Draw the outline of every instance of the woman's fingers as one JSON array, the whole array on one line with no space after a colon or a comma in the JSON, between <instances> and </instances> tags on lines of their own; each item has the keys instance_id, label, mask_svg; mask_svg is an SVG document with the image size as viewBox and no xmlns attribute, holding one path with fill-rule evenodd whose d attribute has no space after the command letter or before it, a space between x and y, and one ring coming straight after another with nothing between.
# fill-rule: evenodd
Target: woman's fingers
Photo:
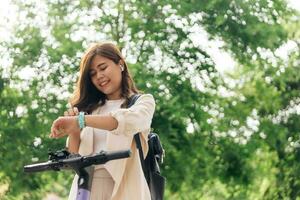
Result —
<instances>
[{"instance_id":1,"label":"woman's fingers","mask_svg":"<svg viewBox=\"0 0 300 200\"><path fill-rule=\"evenodd\" d=\"M74 107L73 110L76 116L77 115L79 114L79 111L77 107Z\"/></svg>"},{"instance_id":2,"label":"woman's fingers","mask_svg":"<svg viewBox=\"0 0 300 200\"><path fill-rule=\"evenodd\" d=\"M77 107L74 107L70 109L69 110L64 112L64 116L74 116L79 114L79 112Z\"/></svg>"},{"instance_id":3,"label":"woman's fingers","mask_svg":"<svg viewBox=\"0 0 300 200\"><path fill-rule=\"evenodd\" d=\"M55 129L52 129L54 130L50 133L49 137L52 138L60 138L68 134L62 129L57 129L59 130Z\"/></svg>"},{"instance_id":4,"label":"woman's fingers","mask_svg":"<svg viewBox=\"0 0 300 200\"><path fill-rule=\"evenodd\" d=\"M66 131L62 128L57 128L59 129L53 128L51 131L50 135L48 136L51 138L59 138L64 136L67 135Z\"/></svg>"},{"instance_id":5,"label":"woman's fingers","mask_svg":"<svg viewBox=\"0 0 300 200\"><path fill-rule=\"evenodd\" d=\"M57 130L58 134L57 133L56 138L60 138L66 135L67 135L67 134L63 128Z\"/></svg>"},{"instance_id":6,"label":"woman's fingers","mask_svg":"<svg viewBox=\"0 0 300 200\"><path fill-rule=\"evenodd\" d=\"M60 138L64 137L68 135L67 133L64 133L60 135L56 138Z\"/></svg>"},{"instance_id":7,"label":"woman's fingers","mask_svg":"<svg viewBox=\"0 0 300 200\"><path fill-rule=\"evenodd\" d=\"M54 137L54 138L58 136L59 134L58 130L60 129L60 118L62 117L59 117L59 118L55 120L52 124L51 128L51 132L50 137Z\"/></svg>"},{"instance_id":8,"label":"woman's fingers","mask_svg":"<svg viewBox=\"0 0 300 200\"><path fill-rule=\"evenodd\" d=\"M66 119L69 117L60 117L56 119L52 124L51 128L51 132L49 136L51 138L59 138L64 136L67 135L67 131L65 125L66 127Z\"/></svg>"},{"instance_id":9,"label":"woman's fingers","mask_svg":"<svg viewBox=\"0 0 300 200\"><path fill-rule=\"evenodd\" d=\"M56 132L53 130L51 130L51 133L49 135L50 138L55 138L56 136Z\"/></svg>"},{"instance_id":10,"label":"woman's fingers","mask_svg":"<svg viewBox=\"0 0 300 200\"><path fill-rule=\"evenodd\" d=\"M78 123L76 117L74 116L67 116L63 117L60 117L55 120L52 124L51 128L51 132L49 136L49 137L54 138L59 138L67 135L70 134L80 135L80 128L78 127ZM77 111L79 110L75 110L75 114Z\"/></svg>"}]
</instances>

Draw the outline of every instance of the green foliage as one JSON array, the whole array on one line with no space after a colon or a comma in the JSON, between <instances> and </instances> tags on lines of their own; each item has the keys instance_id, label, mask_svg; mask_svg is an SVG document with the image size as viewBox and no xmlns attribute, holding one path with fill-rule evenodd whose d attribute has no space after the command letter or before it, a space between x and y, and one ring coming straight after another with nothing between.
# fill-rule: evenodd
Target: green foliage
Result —
<instances>
[{"instance_id":1,"label":"green foliage","mask_svg":"<svg viewBox=\"0 0 300 200\"><path fill-rule=\"evenodd\" d=\"M166 150L166 159L161 171L167 178L166 199L296 199L300 196L299 169L299 106L300 102L299 45L299 21L293 19L300 17L292 10L288 9L284 0L272 1L268 0L226 1L221 0L185 1L170 1L166 0L149 2L133 1L97 1L81 0L77 1L41 1L40 5L44 6L43 14L34 11L38 5L21 1L14 2L21 10L27 12L23 21L19 21L13 34L14 39L2 44L8 51L13 61L8 74L4 75L5 68L0 68L1 73L0 82L0 156L2 160L0 164L0 198L9 199L41 199L48 193L55 193L64 198L68 193L73 175L69 172L59 173L24 174L21 170L23 166L36 160L45 161L48 150L60 149L64 147L65 140L52 140L48 138L51 122L65 111L67 102L78 75L80 56L89 43L101 40L115 40L129 59L129 66L139 89L146 93L152 93L156 100L156 110L152 125L155 132L159 133ZM215 61L201 34L207 34L207 40L219 40L224 42L222 48L228 52L237 63L236 69L229 74L219 74ZM279 57L276 51L289 40L296 46L288 55L287 59ZM32 69L35 74L30 78L19 72L27 68Z\"/></svg>"}]
</instances>

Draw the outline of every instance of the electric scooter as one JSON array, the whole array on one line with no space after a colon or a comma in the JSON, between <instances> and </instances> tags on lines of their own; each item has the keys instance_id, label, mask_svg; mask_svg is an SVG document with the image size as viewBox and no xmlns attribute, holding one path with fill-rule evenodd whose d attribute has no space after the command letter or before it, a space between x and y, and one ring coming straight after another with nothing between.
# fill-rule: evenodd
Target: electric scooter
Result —
<instances>
[{"instance_id":1,"label":"electric scooter","mask_svg":"<svg viewBox=\"0 0 300 200\"><path fill-rule=\"evenodd\" d=\"M49 154L49 158L47 162L32 164L24 166L24 172L39 172L52 170L56 171L65 170L74 170L79 177L77 184L78 186L78 190L76 200L90 200L90 193L91 189L94 170L94 165L104 164L111 160L120 159L129 157L131 153L130 150L120 151L102 151L94 155L86 156L82 156L78 154L72 154L65 150L60 150L53 153L53 152L47 153Z\"/></svg>"}]
</instances>

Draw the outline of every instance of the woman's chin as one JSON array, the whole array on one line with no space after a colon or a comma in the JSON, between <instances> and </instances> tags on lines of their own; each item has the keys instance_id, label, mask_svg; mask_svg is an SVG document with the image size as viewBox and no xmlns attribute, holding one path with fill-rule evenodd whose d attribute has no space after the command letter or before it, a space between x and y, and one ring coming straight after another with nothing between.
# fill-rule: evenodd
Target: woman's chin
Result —
<instances>
[{"instance_id":1,"label":"woman's chin","mask_svg":"<svg viewBox=\"0 0 300 200\"><path fill-rule=\"evenodd\" d=\"M110 90L104 89L99 90L101 89L98 90L107 96L111 95L112 93Z\"/></svg>"},{"instance_id":2,"label":"woman's chin","mask_svg":"<svg viewBox=\"0 0 300 200\"><path fill-rule=\"evenodd\" d=\"M106 96L109 92L110 94L109 88L105 88L98 86L97 88L100 92L105 94Z\"/></svg>"}]
</instances>

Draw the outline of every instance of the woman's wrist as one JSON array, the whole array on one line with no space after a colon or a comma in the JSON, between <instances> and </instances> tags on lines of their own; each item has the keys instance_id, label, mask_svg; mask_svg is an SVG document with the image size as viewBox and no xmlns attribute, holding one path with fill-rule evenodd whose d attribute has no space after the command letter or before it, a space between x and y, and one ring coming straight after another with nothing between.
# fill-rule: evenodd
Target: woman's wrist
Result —
<instances>
[{"instance_id":1,"label":"woman's wrist","mask_svg":"<svg viewBox=\"0 0 300 200\"><path fill-rule=\"evenodd\" d=\"M85 117L84 112L79 112L79 116L78 114L77 118L78 125L80 129L81 131L86 125L85 121Z\"/></svg>"}]
</instances>

